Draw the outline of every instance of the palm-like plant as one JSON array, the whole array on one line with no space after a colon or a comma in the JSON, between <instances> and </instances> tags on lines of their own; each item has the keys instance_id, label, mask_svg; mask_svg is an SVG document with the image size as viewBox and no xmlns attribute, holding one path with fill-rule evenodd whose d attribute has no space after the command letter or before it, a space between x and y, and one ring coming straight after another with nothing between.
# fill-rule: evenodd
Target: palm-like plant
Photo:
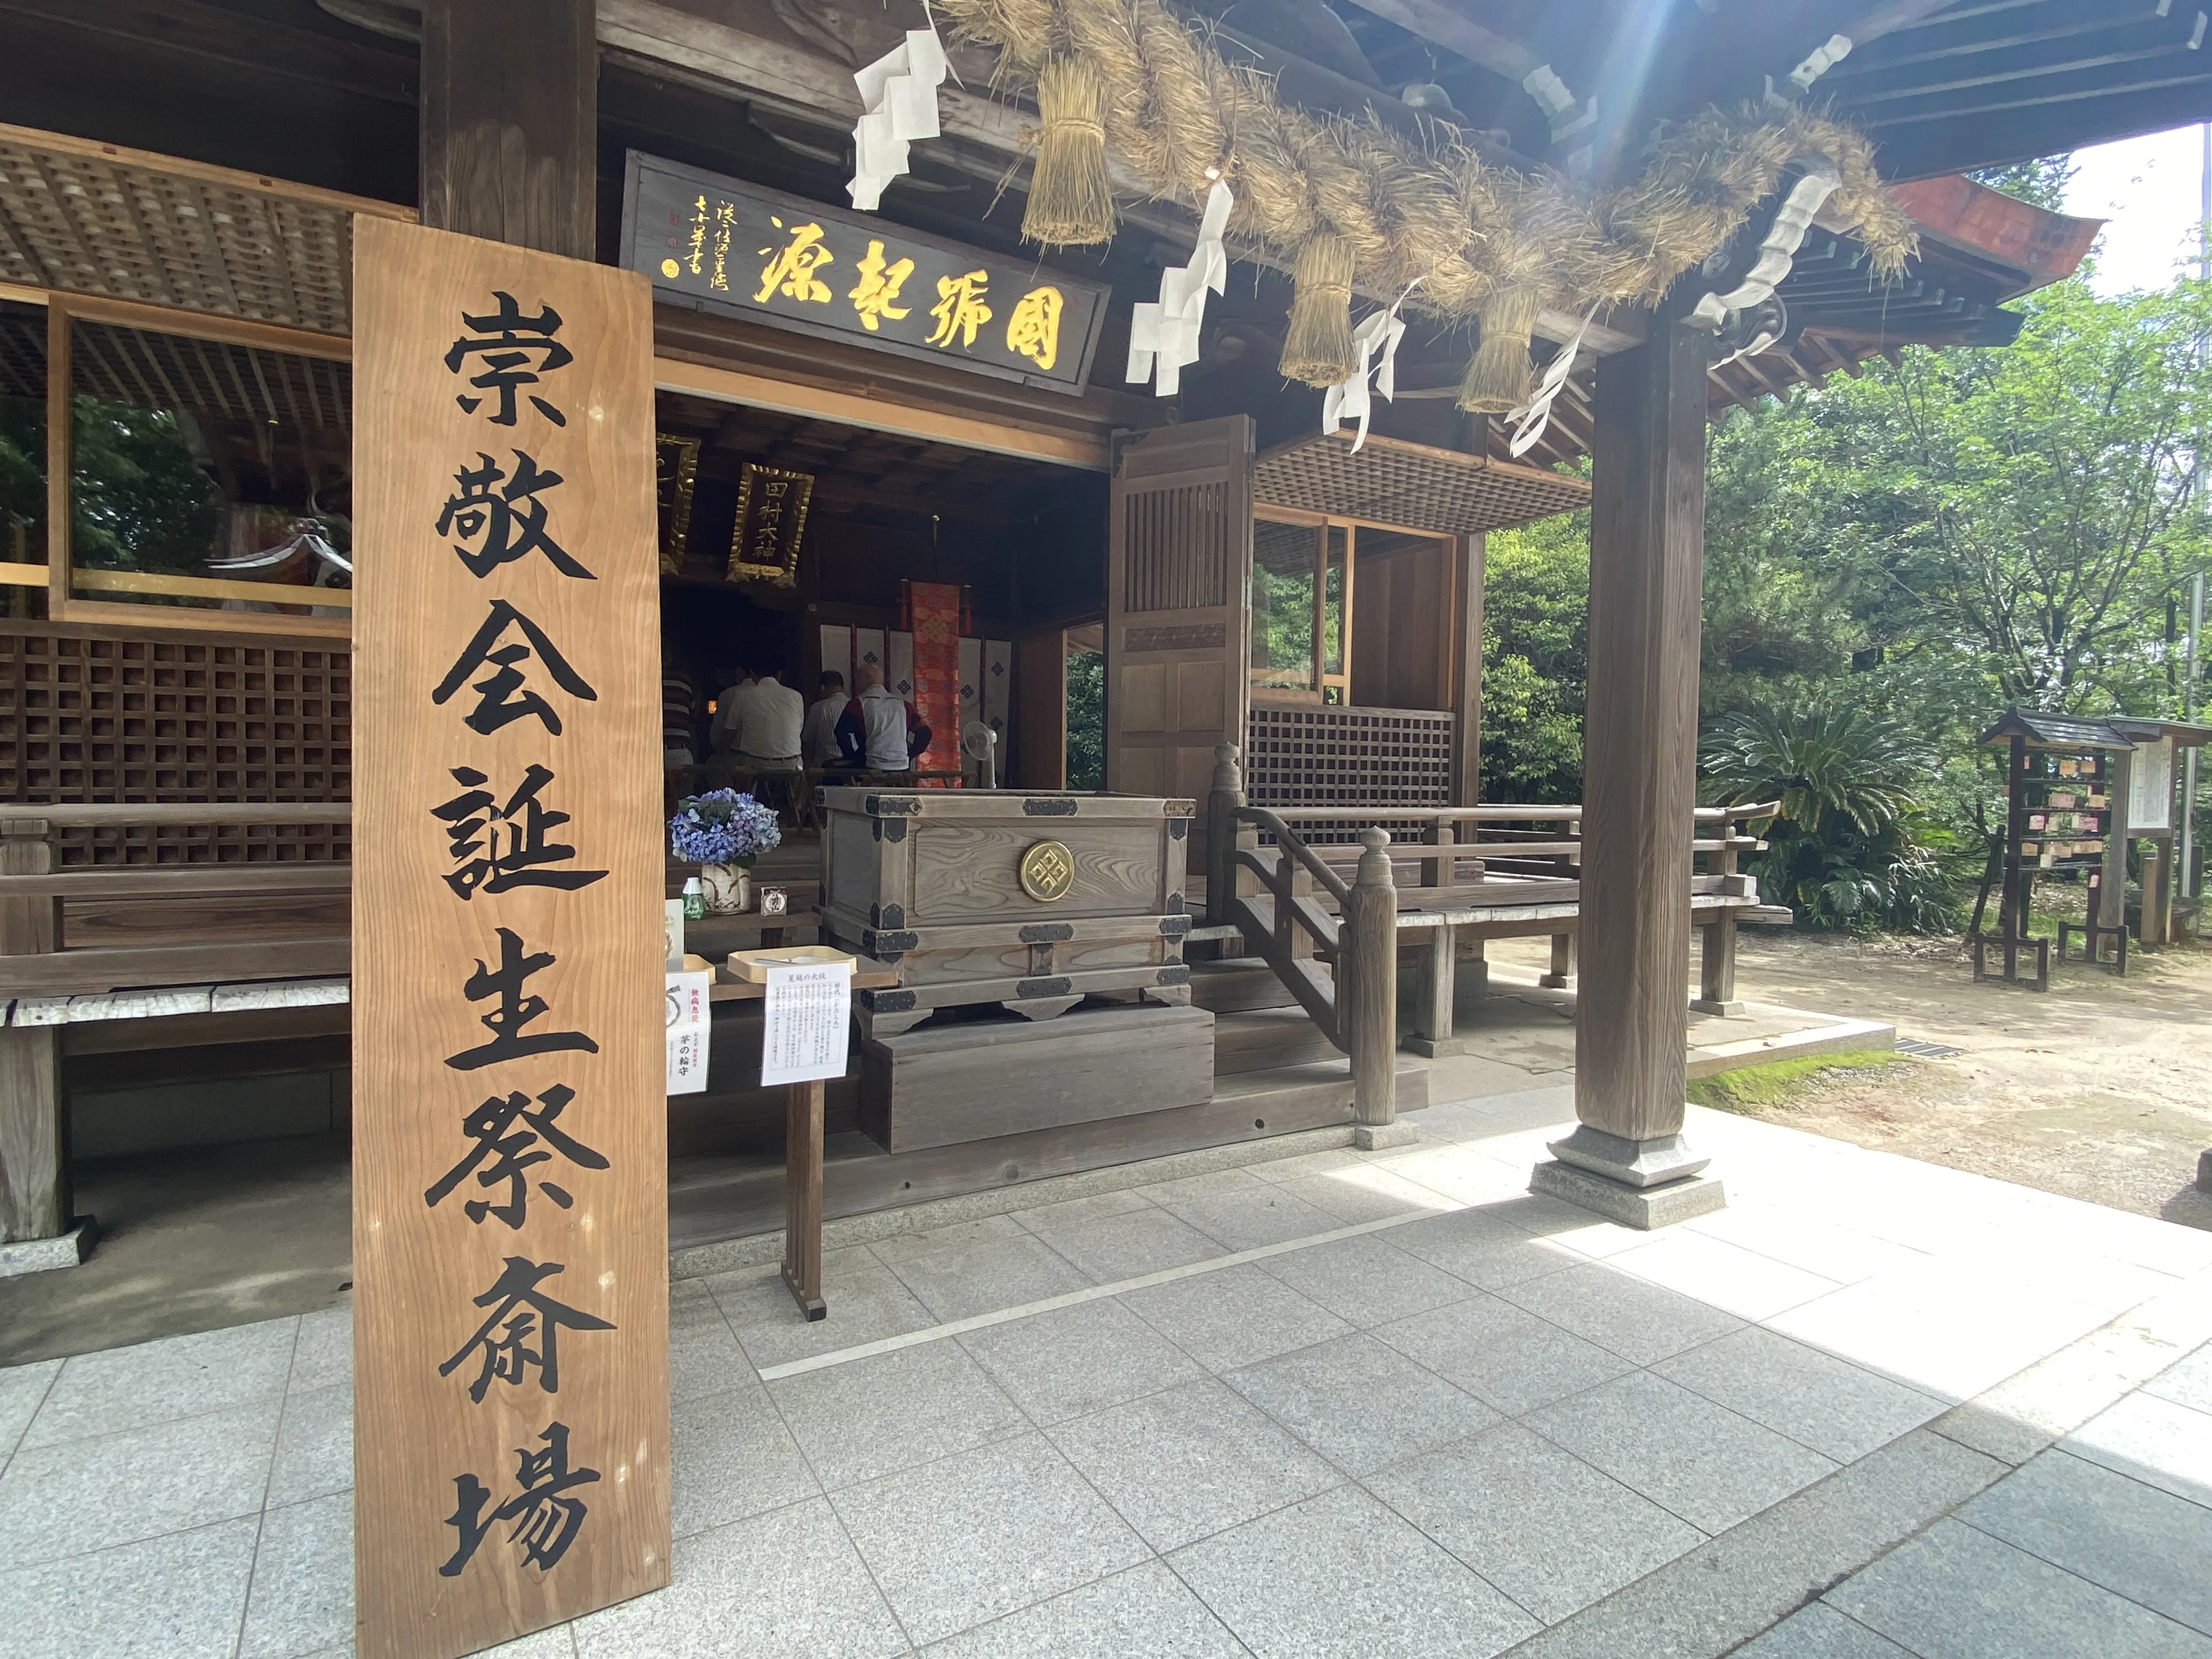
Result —
<instances>
[{"instance_id":1,"label":"palm-like plant","mask_svg":"<svg viewBox=\"0 0 2212 1659\"><path fill-rule=\"evenodd\" d=\"M1886 925L1917 931L1947 931L1954 918L1948 883L1929 852L1914 836L1919 783L1931 775L1935 763L1924 743L1902 724L1862 708L1814 697L1790 707L1736 713L1717 720L1702 746L1703 793L1719 805L1778 799L1781 807L1767 830L1768 853L1753 866L1764 887L1788 899L1811 926L1865 930Z\"/></svg>"}]
</instances>

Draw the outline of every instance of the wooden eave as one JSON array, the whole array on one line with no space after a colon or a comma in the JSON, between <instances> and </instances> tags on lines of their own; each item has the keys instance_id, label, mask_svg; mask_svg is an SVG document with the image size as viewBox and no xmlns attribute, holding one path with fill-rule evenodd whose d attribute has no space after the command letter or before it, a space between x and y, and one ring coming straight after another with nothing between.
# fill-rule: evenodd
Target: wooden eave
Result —
<instances>
[{"instance_id":1,"label":"wooden eave","mask_svg":"<svg viewBox=\"0 0 2212 1659\"><path fill-rule=\"evenodd\" d=\"M49 293L82 295L340 337L349 335L353 216L360 212L412 222L412 208L57 134L0 124L0 282L18 298L38 299Z\"/></svg>"},{"instance_id":2,"label":"wooden eave","mask_svg":"<svg viewBox=\"0 0 2212 1659\"><path fill-rule=\"evenodd\" d=\"M1352 435L1317 434L1275 447L1259 456L1254 475L1255 503L1392 527L1450 534L1472 534L1507 528L1588 506L1590 482L1515 463L1371 434L1355 453Z\"/></svg>"},{"instance_id":3,"label":"wooden eave","mask_svg":"<svg viewBox=\"0 0 2212 1659\"><path fill-rule=\"evenodd\" d=\"M2015 737L2024 738L2030 748L2077 751L2096 750L2130 751L2138 746L2108 720L2013 708L2006 711L1977 742L1991 746L2008 744Z\"/></svg>"},{"instance_id":4,"label":"wooden eave","mask_svg":"<svg viewBox=\"0 0 2212 1659\"><path fill-rule=\"evenodd\" d=\"M2178 749L2200 749L2212 743L2212 726L2176 720L2116 717L2108 721L2114 730L2139 744L2171 739Z\"/></svg>"}]
</instances>

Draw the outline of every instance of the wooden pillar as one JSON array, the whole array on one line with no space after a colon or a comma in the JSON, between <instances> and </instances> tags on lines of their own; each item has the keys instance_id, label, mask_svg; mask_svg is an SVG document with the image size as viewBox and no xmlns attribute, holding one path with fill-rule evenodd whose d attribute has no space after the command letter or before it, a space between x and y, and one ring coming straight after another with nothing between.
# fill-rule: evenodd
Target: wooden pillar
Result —
<instances>
[{"instance_id":1,"label":"wooden pillar","mask_svg":"<svg viewBox=\"0 0 2212 1659\"><path fill-rule=\"evenodd\" d=\"M596 253L597 156L595 0L427 0L422 8L421 120L421 215L428 226L587 260Z\"/></svg>"},{"instance_id":2,"label":"wooden pillar","mask_svg":"<svg viewBox=\"0 0 2212 1659\"><path fill-rule=\"evenodd\" d=\"M1473 533L1459 537L1454 586L1456 593L1456 634L1453 644L1452 679L1455 704L1451 804L1457 805L1474 805L1480 799L1480 750L1482 718L1482 662L1486 542L1483 533Z\"/></svg>"},{"instance_id":3,"label":"wooden pillar","mask_svg":"<svg viewBox=\"0 0 2212 1659\"><path fill-rule=\"evenodd\" d=\"M1550 970L1540 976L1539 985L1554 988L1567 988L1572 969L1573 934L1563 933L1552 935L1550 940Z\"/></svg>"},{"instance_id":4,"label":"wooden pillar","mask_svg":"<svg viewBox=\"0 0 2212 1659\"><path fill-rule=\"evenodd\" d=\"M70 1230L71 1217L65 1120L58 1074L57 1030L51 1026L16 1028L0 1029L0 1245L58 1240ZM0 955L44 954L58 948L57 901L47 896L0 898ZM43 875L53 868L48 823L36 818L10 818L0 823L0 875ZM58 1249L39 1255L38 1265L67 1266L80 1258L80 1251Z\"/></svg>"},{"instance_id":5,"label":"wooden pillar","mask_svg":"<svg viewBox=\"0 0 2212 1659\"><path fill-rule=\"evenodd\" d=\"M1357 1123L1354 1143L1364 1148L1392 1144L1408 1138L1402 1130L1394 1133L1397 983L1397 905L1386 830L1371 827L1362 833L1364 852L1342 915L1337 963L1339 1030L1346 1035L1354 1085Z\"/></svg>"},{"instance_id":6,"label":"wooden pillar","mask_svg":"<svg viewBox=\"0 0 2212 1659\"><path fill-rule=\"evenodd\" d=\"M1246 804L1239 763L1240 745L1224 742L1216 746L1216 764L1209 795L1203 856L1206 886L1205 918L1209 925L1224 926L1233 921L1232 902L1238 890L1238 868L1235 857L1240 845L1241 829L1234 814Z\"/></svg>"},{"instance_id":7,"label":"wooden pillar","mask_svg":"<svg viewBox=\"0 0 2212 1659\"><path fill-rule=\"evenodd\" d=\"M1065 629L1056 628L1015 641L1015 744L1006 776L1014 786L1036 790L1059 790L1066 788L1066 658Z\"/></svg>"},{"instance_id":8,"label":"wooden pillar","mask_svg":"<svg viewBox=\"0 0 2212 1659\"><path fill-rule=\"evenodd\" d=\"M1583 840L1576 1088L1578 1129L1552 1148L1559 1161L1538 1166L1534 1187L1645 1228L1719 1207L1719 1182L1695 1178L1706 1162L1684 1146L1689 922L1697 727L1709 335L1655 317L1645 345L1601 361L1597 379Z\"/></svg>"},{"instance_id":9,"label":"wooden pillar","mask_svg":"<svg viewBox=\"0 0 2212 1659\"><path fill-rule=\"evenodd\" d=\"M2131 780L2130 757L2126 750L2112 754L2107 772L2107 810L2106 845L2101 863L2101 878L2094 920L2099 928L2124 929L2124 900L2130 836L2129 800Z\"/></svg>"},{"instance_id":10,"label":"wooden pillar","mask_svg":"<svg viewBox=\"0 0 2212 1659\"><path fill-rule=\"evenodd\" d=\"M787 1171L786 1237L781 1268L783 1279L810 1322L827 1317L822 1287L823 1176L825 1082L818 1079L786 1085L787 1110L786 1158Z\"/></svg>"},{"instance_id":11,"label":"wooden pillar","mask_svg":"<svg viewBox=\"0 0 2212 1659\"><path fill-rule=\"evenodd\" d=\"M2175 838L2171 830L2143 838L2138 941L2146 945L2160 948L2169 942Z\"/></svg>"}]
</instances>

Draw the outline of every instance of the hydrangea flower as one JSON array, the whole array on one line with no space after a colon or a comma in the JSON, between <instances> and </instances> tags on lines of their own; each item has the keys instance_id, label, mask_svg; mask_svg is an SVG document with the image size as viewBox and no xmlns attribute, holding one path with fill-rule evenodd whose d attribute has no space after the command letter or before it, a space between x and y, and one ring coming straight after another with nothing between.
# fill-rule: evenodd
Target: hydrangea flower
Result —
<instances>
[{"instance_id":1,"label":"hydrangea flower","mask_svg":"<svg viewBox=\"0 0 2212 1659\"><path fill-rule=\"evenodd\" d=\"M733 789L725 788L684 799L669 823L671 852L678 860L706 864L734 864L750 868L758 856L781 844L781 826L774 810Z\"/></svg>"}]
</instances>

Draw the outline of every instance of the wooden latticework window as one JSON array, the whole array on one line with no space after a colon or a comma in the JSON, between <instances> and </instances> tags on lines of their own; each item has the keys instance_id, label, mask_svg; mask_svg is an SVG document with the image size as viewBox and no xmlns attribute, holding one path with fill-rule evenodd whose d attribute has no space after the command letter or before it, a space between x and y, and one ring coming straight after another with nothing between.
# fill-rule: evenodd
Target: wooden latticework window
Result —
<instances>
[{"instance_id":1,"label":"wooden latticework window","mask_svg":"<svg viewBox=\"0 0 2212 1659\"><path fill-rule=\"evenodd\" d=\"M1297 806L1359 806L1382 809L1377 819L1386 818L1389 807L1442 807L1450 804L1453 714L1448 712L1334 706L1262 704L1250 709L1244 774L1247 799L1295 821ZM1316 832L1313 840L1356 839L1357 826L1331 826L1344 834Z\"/></svg>"},{"instance_id":2,"label":"wooden latticework window","mask_svg":"<svg viewBox=\"0 0 2212 1659\"><path fill-rule=\"evenodd\" d=\"M243 801L341 802L350 799L349 653L307 642L105 629L82 626L20 622L0 623L0 801L14 804ZM64 866L347 860L349 828L344 824L65 830L58 836Z\"/></svg>"}]
</instances>

